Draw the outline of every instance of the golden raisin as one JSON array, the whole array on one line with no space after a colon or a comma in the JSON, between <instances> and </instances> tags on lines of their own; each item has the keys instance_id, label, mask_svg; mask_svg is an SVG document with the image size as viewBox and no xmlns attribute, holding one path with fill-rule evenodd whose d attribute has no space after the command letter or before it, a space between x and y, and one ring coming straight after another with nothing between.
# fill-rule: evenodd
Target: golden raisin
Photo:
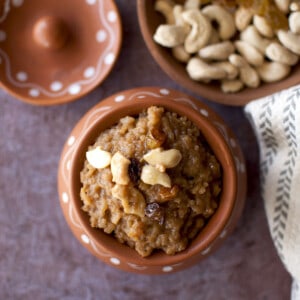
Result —
<instances>
[{"instance_id":1,"label":"golden raisin","mask_svg":"<svg viewBox=\"0 0 300 300\"><path fill-rule=\"evenodd\" d=\"M150 130L149 134L146 139L146 144L148 148L153 149L160 147L164 142L166 138L166 136L164 132L159 129L155 127Z\"/></svg>"},{"instance_id":2,"label":"golden raisin","mask_svg":"<svg viewBox=\"0 0 300 300\"><path fill-rule=\"evenodd\" d=\"M274 30L281 29L287 29L288 27L288 21L287 17L284 13L279 10L274 1L275 0L236 0L237 4L246 8L253 9L254 13L263 17L264 17L269 24Z\"/></svg>"},{"instance_id":3,"label":"golden raisin","mask_svg":"<svg viewBox=\"0 0 300 300\"><path fill-rule=\"evenodd\" d=\"M168 188L161 186L159 186L157 202L161 203L166 202L172 199L177 196L177 195L179 191L179 187L176 185L172 186L174 187Z\"/></svg>"},{"instance_id":4,"label":"golden raisin","mask_svg":"<svg viewBox=\"0 0 300 300\"><path fill-rule=\"evenodd\" d=\"M279 10L275 4L273 4L269 6L269 7L264 13L263 15L269 24L274 30L283 29L287 29L288 27L288 20L285 14Z\"/></svg>"}]
</instances>

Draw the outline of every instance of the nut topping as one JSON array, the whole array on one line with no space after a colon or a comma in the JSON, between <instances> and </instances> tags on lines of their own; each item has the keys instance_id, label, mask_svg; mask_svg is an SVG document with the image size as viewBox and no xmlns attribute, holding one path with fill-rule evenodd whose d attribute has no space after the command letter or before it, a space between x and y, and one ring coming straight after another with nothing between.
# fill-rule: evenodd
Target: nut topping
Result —
<instances>
[{"instance_id":1,"label":"nut topping","mask_svg":"<svg viewBox=\"0 0 300 300\"><path fill-rule=\"evenodd\" d=\"M171 180L167 173L161 172L155 167L150 165L145 165L142 170L141 177L141 179L144 183L152 185L159 184L165 187L171 188Z\"/></svg>"},{"instance_id":2,"label":"nut topping","mask_svg":"<svg viewBox=\"0 0 300 300\"><path fill-rule=\"evenodd\" d=\"M176 149L164 150L161 148L157 148L155 149L150 151L146 154L143 157L144 160L151 165L156 167L162 172L164 172L166 168L172 168L178 165L182 157L180 151Z\"/></svg>"},{"instance_id":3,"label":"nut topping","mask_svg":"<svg viewBox=\"0 0 300 300\"><path fill-rule=\"evenodd\" d=\"M86 152L86 156L87 160L91 166L98 169L102 169L110 165L111 161L111 153L103 150L98 146L98 147Z\"/></svg>"},{"instance_id":4,"label":"nut topping","mask_svg":"<svg viewBox=\"0 0 300 300\"><path fill-rule=\"evenodd\" d=\"M125 185L129 184L130 180L130 178L128 174L128 169L130 164L130 160L125 157L119 152L118 152L113 155L113 156L111 160L111 171L113 176L112 181L116 183L121 185Z\"/></svg>"}]
</instances>

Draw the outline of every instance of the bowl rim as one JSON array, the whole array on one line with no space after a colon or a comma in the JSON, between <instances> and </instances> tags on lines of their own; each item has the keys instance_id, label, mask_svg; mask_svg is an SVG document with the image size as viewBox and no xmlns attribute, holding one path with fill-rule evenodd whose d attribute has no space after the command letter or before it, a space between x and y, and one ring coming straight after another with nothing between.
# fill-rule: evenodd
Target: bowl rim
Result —
<instances>
[{"instance_id":1,"label":"bowl rim","mask_svg":"<svg viewBox=\"0 0 300 300\"><path fill-rule=\"evenodd\" d=\"M218 130L210 121L190 106L167 99L152 99L149 105L149 98L144 101L126 103L122 102L98 118L87 130L75 149L71 160L69 181L70 189L70 197L73 202L77 216L85 230L94 240L96 244L107 252L127 262L138 263L148 266L171 264L176 264L190 257L194 257L212 245L222 232L226 226L231 216L236 201L237 179L237 173L232 153L224 138ZM80 182L78 169L82 170L83 164L82 160L87 148L83 145L91 145L90 141L100 135L96 128L107 128L114 124L123 116L136 114L141 111L141 106L143 109L152 105L157 105L165 107L168 110L174 111L182 115L186 115L186 110L190 113L187 117L196 123L197 126L202 125L200 129L208 143L211 147L213 152L217 157L221 164L223 169L223 189L219 208L196 238L188 245L187 249L174 255L170 256L161 251L151 254L148 258L143 258L133 249L126 245L121 244L112 236L108 237L115 240L112 245L107 245L104 240L100 241L105 233L101 232L99 236L99 229L92 228L89 223L84 220L82 216L86 215L85 219L87 218L87 213L81 210L82 203L78 191L78 182ZM101 102L102 107L107 105L115 95ZM213 137L218 139L217 148L211 146ZM185 108L185 114L181 113L183 108ZM129 250L125 252L124 247ZM117 248L113 246L117 244ZM81 168L78 167L81 163ZM220 214L223 213L224 217Z\"/></svg>"},{"instance_id":2,"label":"bowl rim","mask_svg":"<svg viewBox=\"0 0 300 300\"><path fill-rule=\"evenodd\" d=\"M289 76L277 82L271 83L263 83L257 88L246 88L239 92L235 93L223 93L218 84L207 84L194 81L188 77L188 75L181 72L177 72L173 65L180 64L177 60L173 58L174 64L169 64L164 57L167 49L157 44L153 39L153 33L150 28L147 16L149 11L147 5L156 0L137 0L137 14L141 33L145 43L150 53L156 62L169 77L186 89L193 92L199 96L210 101L229 106L243 106L250 102L272 94L288 88L294 85L300 84L300 62L298 68L293 68Z\"/></svg>"}]
</instances>

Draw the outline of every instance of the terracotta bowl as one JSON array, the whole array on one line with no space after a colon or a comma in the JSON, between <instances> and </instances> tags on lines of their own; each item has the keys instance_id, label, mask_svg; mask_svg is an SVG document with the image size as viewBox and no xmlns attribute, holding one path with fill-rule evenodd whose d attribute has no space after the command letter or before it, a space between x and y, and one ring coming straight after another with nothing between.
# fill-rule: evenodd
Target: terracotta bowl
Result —
<instances>
[{"instance_id":1,"label":"terracotta bowl","mask_svg":"<svg viewBox=\"0 0 300 300\"><path fill-rule=\"evenodd\" d=\"M185 69L185 65L177 61L172 55L169 49L163 47L154 42L153 37L157 27L161 24L165 23L164 17L159 13L154 10L154 6L155 0L137 0L137 8L140 27L144 40L149 50L153 57L163 70L175 81L187 89L209 100L223 104L235 106L242 106L253 100L266 96L281 90L300 83L300 64L294 67L290 75L285 79L276 83L262 84L256 89L247 88L237 93L231 94L223 93L217 83L213 84L207 84L196 82L189 77ZM181 4L185 2L182 0L175 0L174 2Z\"/></svg>"},{"instance_id":2,"label":"terracotta bowl","mask_svg":"<svg viewBox=\"0 0 300 300\"><path fill-rule=\"evenodd\" d=\"M188 96L179 92L162 88L149 87L127 90L111 96L95 106L80 120L71 133L65 144L61 157L58 174L58 187L61 205L66 221L77 239L93 254L101 260L108 264L123 270L144 274L156 274L177 271L193 265L213 252L224 240L234 227L241 213L244 203L246 191L246 173L244 159L237 141L233 134L223 121L210 108ZM93 144L100 133L114 124L122 117L129 115L135 115L152 105L162 106L181 115L185 115L199 127L223 167L223 185L219 208L196 238L192 241L186 250L175 255L169 256L159 251L146 258L142 258L136 251L125 245L120 243L113 237L104 233L99 229L95 229L90 226L88 214L81 210L82 203L79 196L81 186L79 174L83 167L86 152L89 145Z\"/></svg>"},{"instance_id":3,"label":"terracotta bowl","mask_svg":"<svg viewBox=\"0 0 300 300\"><path fill-rule=\"evenodd\" d=\"M42 6L40 0L25 1L21 0L10 1L0 0L0 76L1 88L24 102L36 105L56 105L72 101L82 97L102 83L111 72L116 62L121 49L122 35L121 18L114 0L85 0L44 1Z\"/></svg>"}]
</instances>

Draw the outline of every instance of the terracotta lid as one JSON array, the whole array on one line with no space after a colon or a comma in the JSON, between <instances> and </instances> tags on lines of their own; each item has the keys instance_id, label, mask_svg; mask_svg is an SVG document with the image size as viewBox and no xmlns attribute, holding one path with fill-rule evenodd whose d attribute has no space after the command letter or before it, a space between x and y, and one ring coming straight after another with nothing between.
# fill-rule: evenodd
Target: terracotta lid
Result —
<instances>
[{"instance_id":1,"label":"terracotta lid","mask_svg":"<svg viewBox=\"0 0 300 300\"><path fill-rule=\"evenodd\" d=\"M84 95L101 83L110 72L119 54L122 37L120 16L113 0L79 0L47 1L33 0L29 1L19 0L1 0L0 5L0 80L3 88L21 100L38 105L52 105L72 101Z\"/></svg>"}]
</instances>

